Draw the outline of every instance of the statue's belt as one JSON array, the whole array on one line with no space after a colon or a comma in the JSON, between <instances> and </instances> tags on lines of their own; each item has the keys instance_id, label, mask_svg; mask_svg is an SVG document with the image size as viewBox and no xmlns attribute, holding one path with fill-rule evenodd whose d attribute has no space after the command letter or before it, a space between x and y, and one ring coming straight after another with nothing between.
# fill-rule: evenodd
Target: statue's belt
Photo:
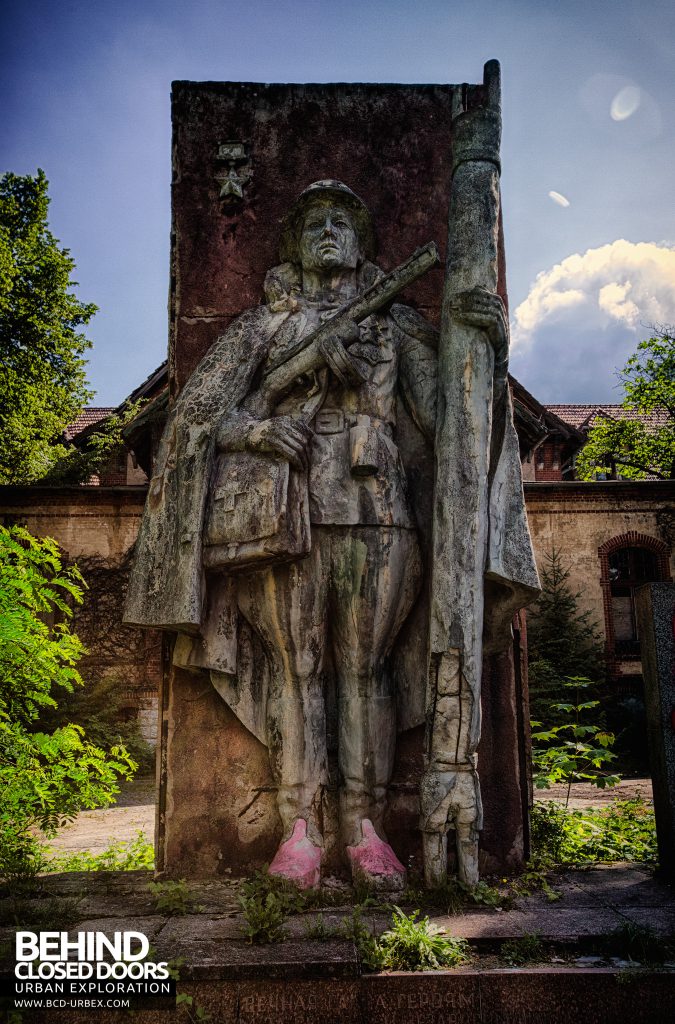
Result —
<instances>
[{"instance_id":1,"label":"statue's belt","mask_svg":"<svg viewBox=\"0 0 675 1024\"><path fill-rule=\"evenodd\" d=\"M317 412L311 425L316 434L324 435L337 434L358 425L365 425L364 420L372 428L392 437L392 424L382 419L361 414L346 413L340 409L325 407Z\"/></svg>"}]
</instances>

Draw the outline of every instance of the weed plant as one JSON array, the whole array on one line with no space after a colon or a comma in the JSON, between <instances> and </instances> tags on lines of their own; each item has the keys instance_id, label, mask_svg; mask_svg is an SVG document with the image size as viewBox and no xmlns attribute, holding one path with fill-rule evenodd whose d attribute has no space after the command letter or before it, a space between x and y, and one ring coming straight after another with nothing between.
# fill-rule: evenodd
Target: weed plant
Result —
<instances>
[{"instance_id":1,"label":"weed plant","mask_svg":"<svg viewBox=\"0 0 675 1024\"><path fill-rule=\"evenodd\" d=\"M343 920L342 931L344 937L353 941L356 947L362 966L371 971L381 970L381 957L378 943L363 919L363 907L358 905L352 909L351 917Z\"/></svg>"},{"instance_id":2,"label":"weed plant","mask_svg":"<svg viewBox=\"0 0 675 1024\"><path fill-rule=\"evenodd\" d=\"M305 923L304 930L305 938L316 941L328 941L332 939L341 938L345 937L344 929L338 926L331 926L327 925L323 914L319 913L309 918Z\"/></svg>"},{"instance_id":3,"label":"weed plant","mask_svg":"<svg viewBox=\"0 0 675 1024\"><path fill-rule=\"evenodd\" d=\"M598 714L599 700L583 700L585 693L592 685L591 681L582 677L567 678L562 685L565 689L573 691L573 701L551 703L547 717L551 719L556 715L565 716L561 724L542 726L541 722L532 720L532 747L533 781L537 789L549 788L557 782L567 785L567 804L569 800L572 782L583 781L602 789L614 786L620 781L620 776L609 771L607 766L617 758L610 748L615 744L615 736L598 725L587 721L589 711Z\"/></svg>"},{"instance_id":4,"label":"weed plant","mask_svg":"<svg viewBox=\"0 0 675 1024\"><path fill-rule=\"evenodd\" d=\"M289 914L302 912L307 906L307 895L298 891L290 882L264 871L257 871L243 886L239 899L245 922L242 930L249 942L259 944L278 942L284 938L284 924Z\"/></svg>"},{"instance_id":5,"label":"weed plant","mask_svg":"<svg viewBox=\"0 0 675 1024\"><path fill-rule=\"evenodd\" d=\"M500 953L501 957L509 966L516 967L539 962L544 958L544 948L540 938L535 932L507 941L502 944Z\"/></svg>"},{"instance_id":6,"label":"weed plant","mask_svg":"<svg viewBox=\"0 0 675 1024\"><path fill-rule=\"evenodd\" d=\"M193 908L187 881L183 880L171 880L149 883L148 888L155 899L156 910L171 915L183 915L189 913L192 909L196 910L200 908Z\"/></svg>"},{"instance_id":7,"label":"weed plant","mask_svg":"<svg viewBox=\"0 0 675 1024\"><path fill-rule=\"evenodd\" d=\"M242 896L240 901L242 907L245 924L242 930L250 943L261 944L272 943L282 941L285 936L284 926L287 915L286 906L282 896L274 892L270 891L266 893L259 892L249 896Z\"/></svg>"},{"instance_id":8,"label":"weed plant","mask_svg":"<svg viewBox=\"0 0 675 1024\"><path fill-rule=\"evenodd\" d=\"M435 970L455 966L468 960L469 956L469 948L466 940L447 936L442 929L432 924L427 917L419 919L419 911L414 911L411 915L407 915L399 908L395 906L391 927L376 940L373 959L381 969L413 971L426 970Z\"/></svg>"}]
</instances>

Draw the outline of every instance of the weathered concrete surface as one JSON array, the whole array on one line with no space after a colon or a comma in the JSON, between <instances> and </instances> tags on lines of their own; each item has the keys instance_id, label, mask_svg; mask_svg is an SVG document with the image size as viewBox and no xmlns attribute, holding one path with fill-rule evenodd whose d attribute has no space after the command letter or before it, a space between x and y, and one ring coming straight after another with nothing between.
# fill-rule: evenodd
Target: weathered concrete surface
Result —
<instances>
[{"instance_id":1,"label":"weathered concrete surface","mask_svg":"<svg viewBox=\"0 0 675 1024\"><path fill-rule=\"evenodd\" d=\"M469 938L479 951L496 950L503 939L536 934L563 947L581 945L587 949L591 940L613 933L629 920L644 916L652 930L667 936L675 914L675 888L642 866L621 862L580 870L560 871L549 878L560 898L552 903L542 891L516 898L512 909L470 908L454 915L430 911L430 919L455 935ZM98 928L110 933L123 927L122 921L138 920L141 930L146 926L168 954L180 943L186 955L185 977L191 977L192 966L200 962L189 950L206 945L222 949L225 964L230 962L229 943L248 948L248 963L253 964L257 950L246 942L242 929L244 923L238 898L242 884L237 878L188 882L189 904L187 914L170 917L155 910L155 897L148 888L153 873L146 871L77 873L43 876L43 892L20 904L33 913L48 900L56 928L62 912L70 914L69 931ZM292 948L307 939L307 950L315 941L307 938L320 917L326 929L339 927L352 914L347 886L344 905L292 915L285 923ZM392 913L384 905L362 910L363 922L377 934L389 927ZM16 915L16 902L5 895L0 901L3 941L12 936L16 925L7 925L7 917ZM285 950L285 943L265 947L261 955L267 963L269 952ZM226 968L213 978L228 976ZM354 953L342 950L348 961ZM5 949L5 963L10 951Z\"/></svg>"},{"instance_id":2,"label":"weathered concrete surface","mask_svg":"<svg viewBox=\"0 0 675 1024\"><path fill-rule=\"evenodd\" d=\"M244 873L271 860L281 838L281 826L275 806L275 795L266 748L238 720L215 690L207 674L200 677L181 669L173 669L169 679L164 741L167 753L167 768L160 792L157 869L176 877L191 875L216 876L228 871Z\"/></svg>"},{"instance_id":3,"label":"weathered concrete surface","mask_svg":"<svg viewBox=\"0 0 675 1024\"><path fill-rule=\"evenodd\" d=\"M670 1024L675 1008L675 969L651 970L629 966L612 956L581 958L629 920L646 924L657 934L672 935L675 924L675 890L635 865L618 864L565 873L551 879L562 898L553 904L541 893L519 900L513 911L475 910L449 918L431 916L454 934L470 938L477 954L470 966L452 971L403 974L362 975L353 943L338 936L322 942L307 938L308 927L322 912L326 928L337 927L351 912L340 908L298 915L289 921L289 941L272 946L252 947L241 936L236 881L190 883L190 894L205 910L172 919L153 913L147 887L151 874L143 872L59 876L47 879L53 928L59 925L58 904L79 895L99 911L70 924L71 932L98 928L109 934L124 927L145 932L161 956L184 957L178 990L190 995L220 1023L262 1024L283 1019L291 1024L375 1021L474 1024L576 1024L581 1020L597 1024L623 1024L628 1021ZM499 969L495 955L502 941L536 932L551 945L541 965L520 969ZM143 1024L187 1022L185 1011L142 1011L134 1015ZM3 972L13 969L14 926L0 928L0 943L4 947ZM389 925L390 915L381 910L365 912L364 922L378 933ZM61 1011L57 1018L65 1024L88 1024L92 1014ZM55 1019L53 1011L32 1011L31 1024L48 1024ZM106 1024L125 1020L127 1016L97 1010L96 1020ZM16 912L2 899L0 913ZM135 901L136 913L129 913L129 898Z\"/></svg>"}]
</instances>

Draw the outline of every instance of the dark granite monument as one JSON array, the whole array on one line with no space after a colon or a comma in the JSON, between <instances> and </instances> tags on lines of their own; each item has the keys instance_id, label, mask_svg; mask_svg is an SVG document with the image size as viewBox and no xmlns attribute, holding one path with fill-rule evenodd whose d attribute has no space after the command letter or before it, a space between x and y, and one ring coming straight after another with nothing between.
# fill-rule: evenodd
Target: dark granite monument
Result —
<instances>
[{"instance_id":1,"label":"dark granite monument","mask_svg":"<svg viewBox=\"0 0 675 1024\"><path fill-rule=\"evenodd\" d=\"M639 588L636 594L636 605L644 682L650 764L651 769L660 870L675 879L675 583L652 583Z\"/></svg>"},{"instance_id":2,"label":"dark granite monument","mask_svg":"<svg viewBox=\"0 0 675 1024\"><path fill-rule=\"evenodd\" d=\"M499 69L490 62L482 86L286 85L175 83L170 349L172 406L151 482L127 603L127 622L166 629L157 864L168 875L204 875L242 871L271 861L271 870L306 888L330 872L348 872L383 890L402 886L408 864L423 868L429 885L443 881L450 861L467 884L476 884L481 868L517 869L525 852L527 791L524 697L512 616L537 593L507 381L508 335L499 195Z\"/></svg>"}]
</instances>

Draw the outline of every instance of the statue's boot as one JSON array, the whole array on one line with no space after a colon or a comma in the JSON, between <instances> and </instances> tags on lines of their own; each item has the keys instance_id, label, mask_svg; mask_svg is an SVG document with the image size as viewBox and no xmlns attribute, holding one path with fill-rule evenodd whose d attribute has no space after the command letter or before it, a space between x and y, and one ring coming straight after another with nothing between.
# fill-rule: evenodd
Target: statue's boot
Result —
<instances>
[{"instance_id":1,"label":"statue's boot","mask_svg":"<svg viewBox=\"0 0 675 1024\"><path fill-rule=\"evenodd\" d=\"M353 881L362 881L378 891L391 891L403 888L406 883L406 870L396 856L390 845L378 836L372 823L368 818L361 821L362 839L357 845L345 847L351 867Z\"/></svg>"},{"instance_id":2,"label":"statue's boot","mask_svg":"<svg viewBox=\"0 0 675 1024\"><path fill-rule=\"evenodd\" d=\"M320 881L320 871L321 849L311 842L307 835L307 822L301 818L296 820L291 837L280 845L269 868L269 873L286 879L302 890L318 887Z\"/></svg>"}]
</instances>

